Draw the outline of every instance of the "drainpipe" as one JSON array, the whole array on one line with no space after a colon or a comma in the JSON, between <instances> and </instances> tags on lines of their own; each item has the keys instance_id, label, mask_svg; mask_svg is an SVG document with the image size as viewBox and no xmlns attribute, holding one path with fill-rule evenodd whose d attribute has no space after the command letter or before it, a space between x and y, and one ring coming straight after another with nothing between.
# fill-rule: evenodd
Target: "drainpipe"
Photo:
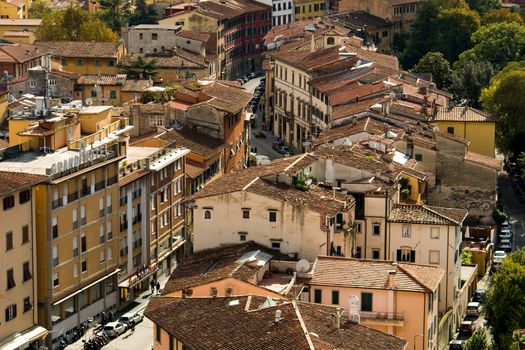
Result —
<instances>
[{"instance_id":1,"label":"drainpipe","mask_svg":"<svg viewBox=\"0 0 525 350\"><path fill-rule=\"evenodd\" d=\"M388 191L386 191L385 204L385 216L384 214L385 222L384 220L385 224L384 233L385 234L384 241L384 248L385 246L384 253L384 260L387 260L387 223L388 201L389 197L388 195Z\"/></svg>"}]
</instances>

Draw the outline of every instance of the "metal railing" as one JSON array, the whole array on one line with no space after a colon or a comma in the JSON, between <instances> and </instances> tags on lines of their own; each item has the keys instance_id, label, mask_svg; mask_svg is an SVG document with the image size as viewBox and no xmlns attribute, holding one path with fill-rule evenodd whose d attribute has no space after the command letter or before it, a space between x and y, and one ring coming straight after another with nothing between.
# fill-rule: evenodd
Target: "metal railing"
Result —
<instances>
[{"instance_id":1,"label":"metal railing","mask_svg":"<svg viewBox=\"0 0 525 350\"><path fill-rule=\"evenodd\" d=\"M387 320L400 321L404 321L404 314L399 313L381 312L372 312L360 311L359 314L360 314L360 318L364 320L382 320L380 321Z\"/></svg>"},{"instance_id":2,"label":"metal railing","mask_svg":"<svg viewBox=\"0 0 525 350\"><path fill-rule=\"evenodd\" d=\"M70 194L68 194L68 203L70 203L76 200L78 200L79 196L78 192L74 192Z\"/></svg>"},{"instance_id":3,"label":"metal railing","mask_svg":"<svg viewBox=\"0 0 525 350\"><path fill-rule=\"evenodd\" d=\"M63 198L58 198L60 199L53 200L52 203L52 209L55 209L59 207L63 206Z\"/></svg>"}]
</instances>

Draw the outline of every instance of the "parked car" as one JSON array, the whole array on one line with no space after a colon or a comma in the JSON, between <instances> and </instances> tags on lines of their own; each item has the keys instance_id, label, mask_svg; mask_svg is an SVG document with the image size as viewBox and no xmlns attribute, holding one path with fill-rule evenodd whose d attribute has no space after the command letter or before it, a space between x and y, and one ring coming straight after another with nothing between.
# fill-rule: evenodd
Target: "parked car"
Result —
<instances>
[{"instance_id":1,"label":"parked car","mask_svg":"<svg viewBox=\"0 0 525 350\"><path fill-rule=\"evenodd\" d=\"M143 321L143 315L139 313L126 313L119 318L118 322L125 324L129 329L132 325L135 325Z\"/></svg>"},{"instance_id":2,"label":"parked car","mask_svg":"<svg viewBox=\"0 0 525 350\"><path fill-rule=\"evenodd\" d=\"M502 231L499 237L500 243L503 240L512 240L512 232L511 234L510 230L506 230L508 231Z\"/></svg>"},{"instance_id":3,"label":"parked car","mask_svg":"<svg viewBox=\"0 0 525 350\"><path fill-rule=\"evenodd\" d=\"M475 317L479 317L481 308L481 304L478 302L470 302L467 304L466 315L468 316Z\"/></svg>"},{"instance_id":4,"label":"parked car","mask_svg":"<svg viewBox=\"0 0 525 350\"><path fill-rule=\"evenodd\" d=\"M116 321L108 323L104 326L103 330L105 334L109 337L114 338L112 337L117 337L122 334L127 330L127 326L124 324L120 322Z\"/></svg>"},{"instance_id":5,"label":"parked car","mask_svg":"<svg viewBox=\"0 0 525 350\"><path fill-rule=\"evenodd\" d=\"M486 293L486 290L484 289L476 289L474 292L472 299L473 302L483 303L484 298Z\"/></svg>"},{"instance_id":6,"label":"parked car","mask_svg":"<svg viewBox=\"0 0 525 350\"><path fill-rule=\"evenodd\" d=\"M455 339L457 340L452 340L449 342L449 346L448 349L451 350L463 350L465 347L466 341L464 340L459 340Z\"/></svg>"},{"instance_id":7,"label":"parked car","mask_svg":"<svg viewBox=\"0 0 525 350\"><path fill-rule=\"evenodd\" d=\"M507 254L505 251L500 250L496 250L494 253L493 260L494 263L498 264L502 263L503 259L506 258Z\"/></svg>"},{"instance_id":8,"label":"parked car","mask_svg":"<svg viewBox=\"0 0 525 350\"><path fill-rule=\"evenodd\" d=\"M506 239L502 239L504 240L500 240L499 248L507 253L512 251L512 246L510 240Z\"/></svg>"},{"instance_id":9,"label":"parked car","mask_svg":"<svg viewBox=\"0 0 525 350\"><path fill-rule=\"evenodd\" d=\"M474 332L476 328L476 326L474 322L472 321L465 321L465 320L461 322L459 329L459 333L461 334L468 335L472 335Z\"/></svg>"},{"instance_id":10,"label":"parked car","mask_svg":"<svg viewBox=\"0 0 525 350\"><path fill-rule=\"evenodd\" d=\"M272 144L272 148L277 151L278 151L283 144L281 143L283 142L279 142L277 141Z\"/></svg>"},{"instance_id":11,"label":"parked car","mask_svg":"<svg viewBox=\"0 0 525 350\"><path fill-rule=\"evenodd\" d=\"M291 153L290 149L286 146L280 146L277 151L282 154L285 155L290 155Z\"/></svg>"},{"instance_id":12,"label":"parked car","mask_svg":"<svg viewBox=\"0 0 525 350\"><path fill-rule=\"evenodd\" d=\"M260 130L255 130L253 133L254 137L259 138L266 138L266 136L264 132Z\"/></svg>"}]
</instances>

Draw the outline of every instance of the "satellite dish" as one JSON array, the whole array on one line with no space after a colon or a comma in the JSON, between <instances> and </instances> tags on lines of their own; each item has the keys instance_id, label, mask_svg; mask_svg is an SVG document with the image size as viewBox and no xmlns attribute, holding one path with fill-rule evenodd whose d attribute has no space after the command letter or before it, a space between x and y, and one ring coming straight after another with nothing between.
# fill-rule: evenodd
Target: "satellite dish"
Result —
<instances>
[{"instance_id":1,"label":"satellite dish","mask_svg":"<svg viewBox=\"0 0 525 350\"><path fill-rule=\"evenodd\" d=\"M85 101L85 103L87 106L91 106L93 103L93 102L92 98L87 98Z\"/></svg>"},{"instance_id":2,"label":"satellite dish","mask_svg":"<svg viewBox=\"0 0 525 350\"><path fill-rule=\"evenodd\" d=\"M307 273L310 268L310 264L309 261L305 259L301 259L296 263L296 267L295 268L297 272Z\"/></svg>"}]
</instances>

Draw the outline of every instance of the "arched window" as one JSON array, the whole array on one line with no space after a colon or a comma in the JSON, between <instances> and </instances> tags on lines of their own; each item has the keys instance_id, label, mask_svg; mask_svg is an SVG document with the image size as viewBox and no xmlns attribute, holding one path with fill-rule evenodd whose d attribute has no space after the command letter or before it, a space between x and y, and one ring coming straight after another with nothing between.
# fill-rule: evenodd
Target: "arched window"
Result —
<instances>
[{"instance_id":1,"label":"arched window","mask_svg":"<svg viewBox=\"0 0 525 350\"><path fill-rule=\"evenodd\" d=\"M211 220L212 216L212 211L208 209L204 210L204 219L209 220Z\"/></svg>"},{"instance_id":2,"label":"arched window","mask_svg":"<svg viewBox=\"0 0 525 350\"><path fill-rule=\"evenodd\" d=\"M327 37L327 45L334 45L335 43L335 39L332 37Z\"/></svg>"}]
</instances>

